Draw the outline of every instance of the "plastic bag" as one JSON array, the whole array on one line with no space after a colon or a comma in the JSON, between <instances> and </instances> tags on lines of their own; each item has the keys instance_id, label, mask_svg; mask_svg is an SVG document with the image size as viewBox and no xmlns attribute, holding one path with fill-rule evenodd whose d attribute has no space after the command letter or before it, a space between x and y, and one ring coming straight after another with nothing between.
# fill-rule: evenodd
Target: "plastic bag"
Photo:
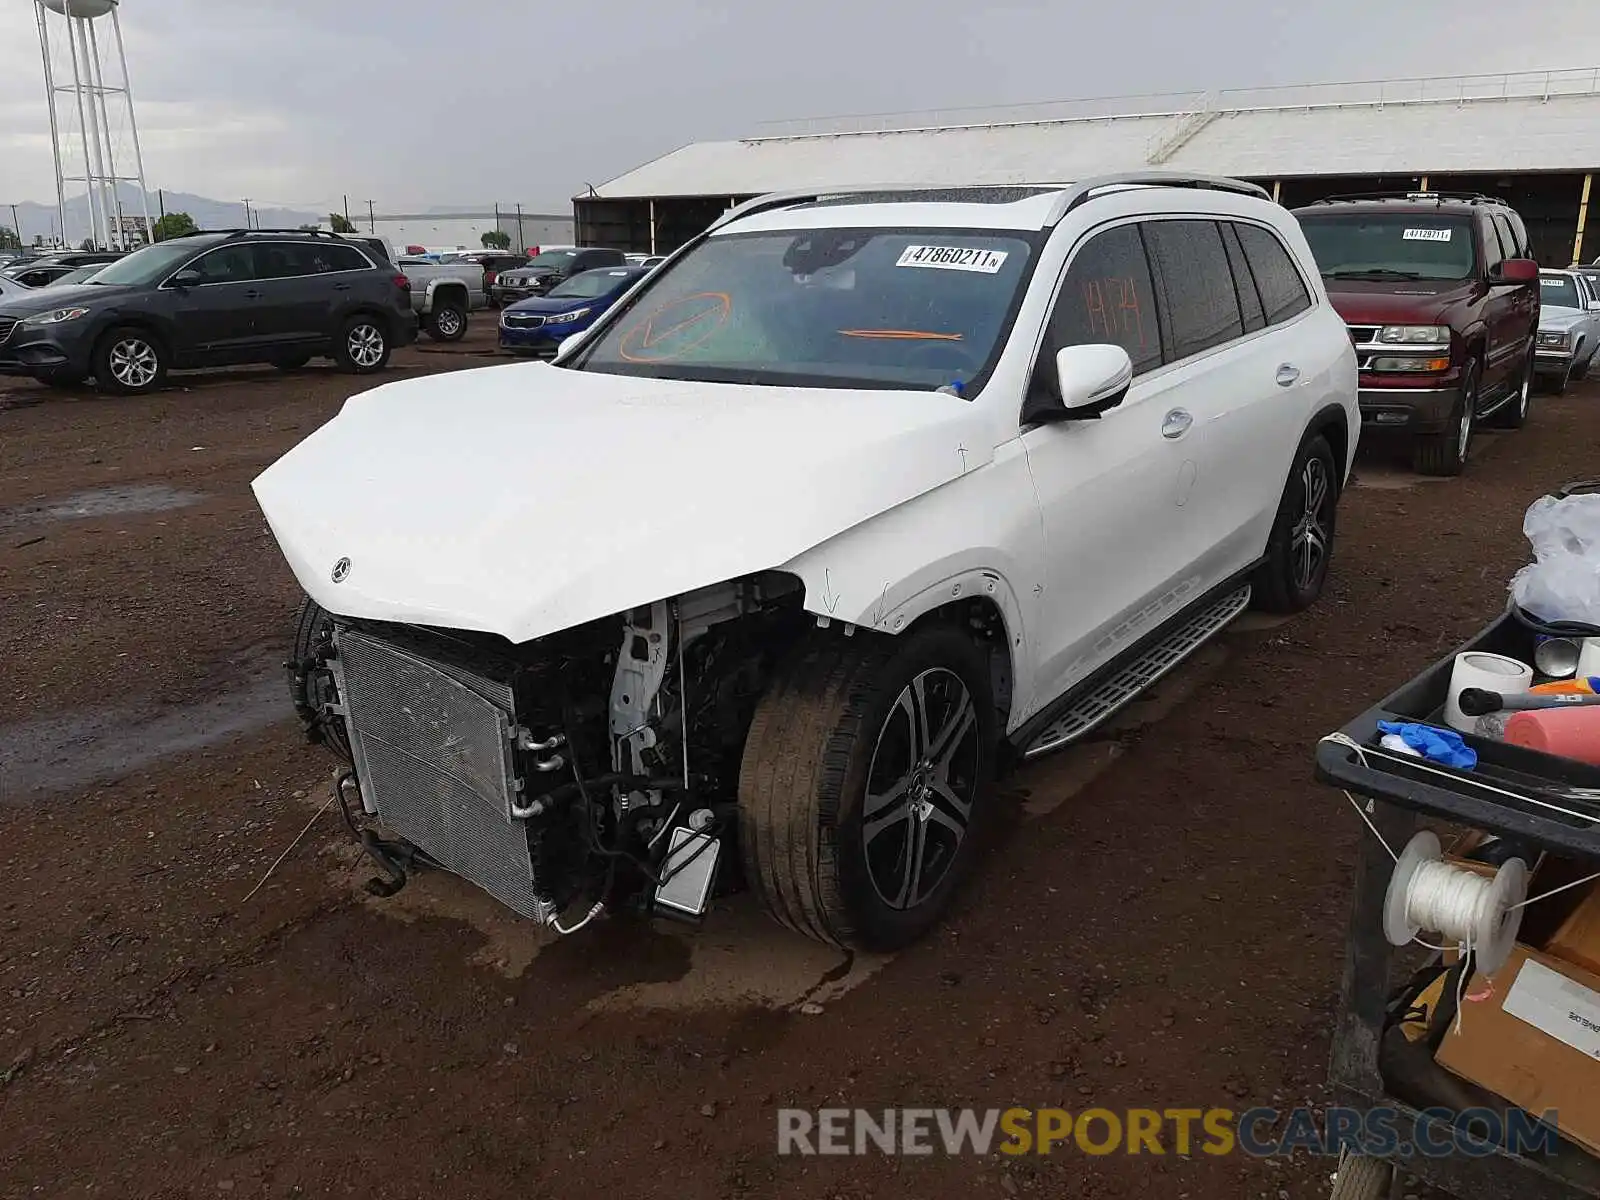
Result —
<instances>
[{"instance_id":1,"label":"plastic bag","mask_svg":"<svg viewBox=\"0 0 1600 1200\"><path fill-rule=\"evenodd\" d=\"M1526 511L1523 530L1534 551L1535 561L1519 570L1509 583L1514 602L1527 613L1544 622L1572 621L1600 626L1600 494L1581 494L1561 498L1546 496L1535 501Z\"/></svg>"}]
</instances>

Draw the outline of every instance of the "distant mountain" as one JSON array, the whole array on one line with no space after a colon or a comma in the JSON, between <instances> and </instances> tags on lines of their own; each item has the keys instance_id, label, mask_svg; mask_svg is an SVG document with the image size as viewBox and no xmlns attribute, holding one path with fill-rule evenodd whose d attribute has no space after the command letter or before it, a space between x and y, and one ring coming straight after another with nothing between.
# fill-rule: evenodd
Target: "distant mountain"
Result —
<instances>
[{"instance_id":1,"label":"distant mountain","mask_svg":"<svg viewBox=\"0 0 1600 1200\"><path fill-rule=\"evenodd\" d=\"M242 201L220 201L188 193L167 192L164 196L165 212L187 212L201 228L237 228L245 225L245 209ZM50 242L56 239L60 222L56 205L29 202L18 204L16 214L24 244L31 244L36 236ZM251 202L252 223L265 227L295 227L327 220L328 214L269 206L260 207ZM87 194L80 194L66 198L67 242L75 246L92 233ZM124 218L142 217L139 188L123 184L118 191ZM157 220L162 210L163 196L151 191L148 196L150 217ZM11 227L12 214L9 206L0 206L0 225Z\"/></svg>"}]
</instances>

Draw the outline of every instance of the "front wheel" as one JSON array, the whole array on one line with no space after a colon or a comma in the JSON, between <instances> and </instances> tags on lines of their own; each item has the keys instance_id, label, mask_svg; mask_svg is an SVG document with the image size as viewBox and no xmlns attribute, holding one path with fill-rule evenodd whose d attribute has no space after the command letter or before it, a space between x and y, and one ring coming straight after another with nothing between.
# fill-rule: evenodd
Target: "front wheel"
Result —
<instances>
[{"instance_id":1,"label":"front wheel","mask_svg":"<svg viewBox=\"0 0 1600 1200\"><path fill-rule=\"evenodd\" d=\"M387 365L391 351L390 341L385 328L377 319L363 314L349 319L343 326L335 348L336 360L344 370L358 374L370 374L381 370Z\"/></svg>"},{"instance_id":2,"label":"front wheel","mask_svg":"<svg viewBox=\"0 0 1600 1200\"><path fill-rule=\"evenodd\" d=\"M120 327L110 331L99 343L94 358L94 376L101 387L112 392L127 395L141 395L155 391L164 383L168 367L165 350L153 335L138 327Z\"/></svg>"},{"instance_id":3,"label":"front wheel","mask_svg":"<svg viewBox=\"0 0 1600 1200\"><path fill-rule=\"evenodd\" d=\"M1451 421L1443 432L1418 438L1413 455L1413 466L1419 473L1431 476L1446 477L1460 475L1466 466L1476 425L1478 396L1479 367L1475 359L1465 368L1460 396Z\"/></svg>"},{"instance_id":4,"label":"front wheel","mask_svg":"<svg viewBox=\"0 0 1600 1200\"><path fill-rule=\"evenodd\" d=\"M1264 560L1252 582L1252 597L1259 610L1287 615L1305 610L1320 597L1326 582L1335 536L1341 476L1330 443L1319 433L1302 441L1281 497Z\"/></svg>"},{"instance_id":5,"label":"front wheel","mask_svg":"<svg viewBox=\"0 0 1600 1200\"><path fill-rule=\"evenodd\" d=\"M428 319L426 331L431 339L438 342L455 342L461 340L467 332L468 320L465 309L455 302L442 302L435 306Z\"/></svg>"},{"instance_id":6,"label":"front wheel","mask_svg":"<svg viewBox=\"0 0 1600 1200\"><path fill-rule=\"evenodd\" d=\"M987 657L964 630L941 625L896 638L817 636L775 678L756 708L744 751L738 784L739 843L746 878L779 923L819 941L853 950L890 951L917 940L939 920L972 865L992 770L996 723Z\"/></svg>"}]
</instances>

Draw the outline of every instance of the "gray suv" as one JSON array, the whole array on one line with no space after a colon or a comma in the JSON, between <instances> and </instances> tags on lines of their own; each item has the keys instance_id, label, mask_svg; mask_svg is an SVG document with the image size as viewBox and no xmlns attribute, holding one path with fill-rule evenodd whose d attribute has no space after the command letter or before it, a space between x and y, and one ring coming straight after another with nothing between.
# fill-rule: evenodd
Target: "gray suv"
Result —
<instances>
[{"instance_id":1,"label":"gray suv","mask_svg":"<svg viewBox=\"0 0 1600 1200\"><path fill-rule=\"evenodd\" d=\"M60 286L0 301L0 373L28 375L51 385L72 386L92 376L103 390L127 394L147 393L161 387L168 371L265 362L293 371L317 356L328 356L348 371L364 375L384 369L394 348L416 341L418 321L412 309L409 281L393 266L348 240L310 231L240 230L201 233L157 243L121 258L81 286Z\"/></svg>"}]
</instances>

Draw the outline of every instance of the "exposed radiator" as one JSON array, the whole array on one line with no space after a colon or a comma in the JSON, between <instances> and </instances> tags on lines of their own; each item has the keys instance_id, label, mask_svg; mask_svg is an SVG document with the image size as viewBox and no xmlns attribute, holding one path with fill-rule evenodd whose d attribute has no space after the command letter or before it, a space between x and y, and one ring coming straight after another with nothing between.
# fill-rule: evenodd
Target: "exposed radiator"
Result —
<instances>
[{"instance_id":1,"label":"exposed radiator","mask_svg":"<svg viewBox=\"0 0 1600 1200\"><path fill-rule=\"evenodd\" d=\"M509 686L415 654L363 633L342 627L335 630L336 655L332 662L363 797L374 807L381 822L446 867L479 886L522 915L542 922L552 909L536 885L524 824L510 816L515 791L514 698Z\"/></svg>"}]
</instances>

